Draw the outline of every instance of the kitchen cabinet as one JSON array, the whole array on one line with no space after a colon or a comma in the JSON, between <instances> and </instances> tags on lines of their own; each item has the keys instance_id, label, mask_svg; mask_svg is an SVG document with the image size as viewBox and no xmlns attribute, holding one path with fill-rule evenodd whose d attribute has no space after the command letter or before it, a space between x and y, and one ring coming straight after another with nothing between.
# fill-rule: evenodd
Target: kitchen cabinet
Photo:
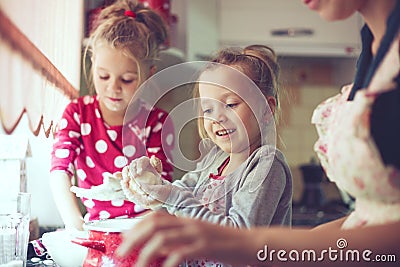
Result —
<instances>
[{"instance_id":1,"label":"kitchen cabinet","mask_svg":"<svg viewBox=\"0 0 400 267\"><path fill-rule=\"evenodd\" d=\"M265 44L270 46L276 50L278 54L284 55L307 56L333 56L354 57L359 54L360 46L359 32L362 25L362 20L357 14L344 21L332 22L325 21L315 12L311 11L299 0L218 0L218 14L219 42L220 46L242 46L250 44Z\"/></svg>"},{"instance_id":2,"label":"kitchen cabinet","mask_svg":"<svg viewBox=\"0 0 400 267\"><path fill-rule=\"evenodd\" d=\"M218 50L218 29L217 25L218 11L217 7L218 3L218 0L181 0L181 4L185 4L185 12L184 16L178 16L184 18L184 25L186 32L186 44L187 60L192 61L208 59L206 57L211 53Z\"/></svg>"}]
</instances>

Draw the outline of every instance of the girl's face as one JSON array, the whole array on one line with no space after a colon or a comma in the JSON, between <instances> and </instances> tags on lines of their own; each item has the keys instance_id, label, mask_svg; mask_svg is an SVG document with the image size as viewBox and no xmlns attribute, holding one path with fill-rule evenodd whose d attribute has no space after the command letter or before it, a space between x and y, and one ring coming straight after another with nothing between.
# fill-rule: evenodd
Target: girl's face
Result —
<instances>
[{"instance_id":1,"label":"girl's face","mask_svg":"<svg viewBox=\"0 0 400 267\"><path fill-rule=\"evenodd\" d=\"M103 45L95 48L92 60L93 64L93 79L96 92L100 102L100 108L103 113L118 113L123 116L127 108L139 85L139 74L138 65L136 61L124 55L122 50L112 48L106 45Z\"/></svg>"},{"instance_id":2,"label":"girl's face","mask_svg":"<svg viewBox=\"0 0 400 267\"><path fill-rule=\"evenodd\" d=\"M304 4L306 4L310 9L315 11L323 18L328 21L342 20L348 18L361 8L364 3L365 5L366 0L302 0Z\"/></svg>"},{"instance_id":3,"label":"girl's face","mask_svg":"<svg viewBox=\"0 0 400 267\"><path fill-rule=\"evenodd\" d=\"M260 132L258 122L251 109L243 99L231 91L215 84L199 83L199 92L202 116L204 116L204 128L207 134L217 146L227 153L238 153L246 151L250 149L249 153L253 152L260 144Z\"/></svg>"}]
</instances>

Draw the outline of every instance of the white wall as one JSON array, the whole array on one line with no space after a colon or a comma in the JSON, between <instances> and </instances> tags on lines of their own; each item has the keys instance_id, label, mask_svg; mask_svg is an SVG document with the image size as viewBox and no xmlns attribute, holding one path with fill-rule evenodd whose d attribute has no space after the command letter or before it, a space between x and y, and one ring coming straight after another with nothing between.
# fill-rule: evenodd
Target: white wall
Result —
<instances>
[{"instance_id":1,"label":"white wall","mask_svg":"<svg viewBox=\"0 0 400 267\"><path fill-rule=\"evenodd\" d=\"M81 51L83 32L83 10L84 0L67 1L56 0L9 0L0 2L0 8L29 40L55 65L72 85L78 89L80 80ZM32 216L38 218L39 224L51 226L62 225L61 219L53 201L49 183L50 157L52 142L52 137L46 138L42 130L39 136L34 136L29 128L27 116L25 114L13 134L24 135L29 139L33 156L27 160L27 191L32 194ZM27 110L33 113L37 119L48 107L57 102L58 98L51 99L47 102L34 103L27 107L26 102L16 96L10 100L13 105L24 103ZM43 81L43 88L37 87L31 83L26 87L21 85L18 89L31 91L39 95L47 82ZM52 110L60 117L64 106L58 105ZM8 81L13 86L19 86L21 77L14 75L19 79ZM12 90L12 86L5 86L4 90ZM4 69L0 69L0 73L7 73ZM0 127L0 134L4 134L2 127ZM18 73L18 66L13 70ZM50 120L45 115L45 121ZM54 116L55 120L59 119Z\"/></svg>"}]
</instances>

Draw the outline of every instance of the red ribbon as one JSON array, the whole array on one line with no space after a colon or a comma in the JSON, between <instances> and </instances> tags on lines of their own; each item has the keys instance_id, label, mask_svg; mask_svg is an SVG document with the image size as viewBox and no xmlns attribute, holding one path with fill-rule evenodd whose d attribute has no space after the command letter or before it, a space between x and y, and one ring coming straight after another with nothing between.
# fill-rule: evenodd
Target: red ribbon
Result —
<instances>
[{"instance_id":1,"label":"red ribbon","mask_svg":"<svg viewBox=\"0 0 400 267\"><path fill-rule=\"evenodd\" d=\"M134 11L130 10L126 10L124 13L125 16L130 16L128 17L136 18L136 13Z\"/></svg>"}]
</instances>

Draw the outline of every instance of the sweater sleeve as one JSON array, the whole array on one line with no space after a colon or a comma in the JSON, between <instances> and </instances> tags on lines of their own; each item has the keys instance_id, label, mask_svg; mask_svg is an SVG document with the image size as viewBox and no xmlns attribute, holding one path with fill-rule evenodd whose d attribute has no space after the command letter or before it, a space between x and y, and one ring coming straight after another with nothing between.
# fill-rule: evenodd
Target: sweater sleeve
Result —
<instances>
[{"instance_id":1,"label":"sweater sleeve","mask_svg":"<svg viewBox=\"0 0 400 267\"><path fill-rule=\"evenodd\" d=\"M236 182L229 182L232 192L231 194L227 194L226 209L226 213L214 213L204 205L195 197L191 191L183 190L179 188L173 188L176 192L170 195L175 198L168 201L175 204L166 206L169 213L179 216L186 216L227 226L240 227L249 227L261 225L269 225L272 223L277 223L274 218L277 213L286 218L290 219L291 211L291 176L285 163L274 158L271 167L271 161L273 157L265 156L258 157L252 160L243 171L235 172L238 178ZM224 179L236 179L233 177L229 176ZM266 169L270 166L270 171L266 173ZM282 219L283 222L290 223L286 219Z\"/></svg>"}]
</instances>

